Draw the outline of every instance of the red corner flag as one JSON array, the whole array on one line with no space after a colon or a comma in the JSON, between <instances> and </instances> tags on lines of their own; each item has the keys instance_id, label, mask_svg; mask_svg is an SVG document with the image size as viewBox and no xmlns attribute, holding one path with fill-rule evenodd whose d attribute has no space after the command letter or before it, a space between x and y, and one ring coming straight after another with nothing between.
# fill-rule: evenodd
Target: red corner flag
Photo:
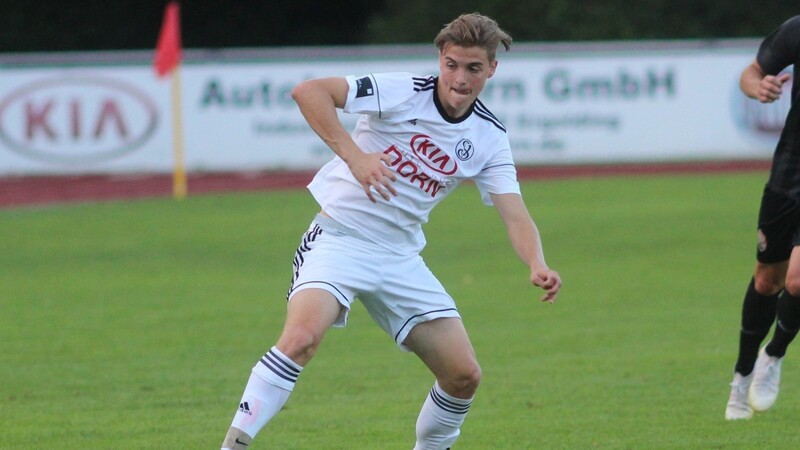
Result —
<instances>
[{"instance_id":1,"label":"red corner flag","mask_svg":"<svg viewBox=\"0 0 800 450\"><path fill-rule=\"evenodd\" d=\"M179 10L179 5L177 1L170 1L166 7L158 41L154 61L154 67L158 76L161 77L170 73L177 67L181 59L181 40Z\"/></svg>"}]
</instances>

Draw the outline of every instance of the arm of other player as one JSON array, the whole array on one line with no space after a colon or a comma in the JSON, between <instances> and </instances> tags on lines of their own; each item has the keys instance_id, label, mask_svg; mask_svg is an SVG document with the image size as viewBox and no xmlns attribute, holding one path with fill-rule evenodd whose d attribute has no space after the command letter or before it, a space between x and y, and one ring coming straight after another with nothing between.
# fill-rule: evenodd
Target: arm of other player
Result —
<instances>
[{"instance_id":1,"label":"arm of other player","mask_svg":"<svg viewBox=\"0 0 800 450\"><path fill-rule=\"evenodd\" d=\"M790 74L782 74L778 76L766 75L758 62L755 60L743 70L740 79L740 90L747 96L763 103L771 103L779 99L782 92L782 87L790 78Z\"/></svg>"},{"instance_id":2,"label":"arm of other player","mask_svg":"<svg viewBox=\"0 0 800 450\"><path fill-rule=\"evenodd\" d=\"M543 253L539 231L529 214L522 198L519 194L491 194L491 198L506 227L509 238L513 248L522 261L527 264L530 269L530 282L546 291L541 298L542 301L553 303L562 285L559 273L550 269L546 264Z\"/></svg>"},{"instance_id":3,"label":"arm of other player","mask_svg":"<svg viewBox=\"0 0 800 450\"><path fill-rule=\"evenodd\" d=\"M395 175L386 165L392 157L383 153L366 153L360 149L342 125L337 115L336 108L342 108L346 102L349 86L345 78L323 78L304 81L292 89L292 96L309 125L318 135L348 166L352 174L362 187L370 201L376 202L372 189L386 200L390 199L390 194L397 196L397 192L392 184L396 179Z\"/></svg>"}]
</instances>

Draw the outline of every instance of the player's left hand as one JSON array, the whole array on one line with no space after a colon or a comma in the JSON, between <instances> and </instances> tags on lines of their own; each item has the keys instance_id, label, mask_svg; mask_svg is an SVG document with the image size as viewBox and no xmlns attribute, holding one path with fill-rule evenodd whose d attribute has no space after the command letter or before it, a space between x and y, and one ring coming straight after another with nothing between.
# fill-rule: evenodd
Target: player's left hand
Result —
<instances>
[{"instance_id":1,"label":"player's left hand","mask_svg":"<svg viewBox=\"0 0 800 450\"><path fill-rule=\"evenodd\" d=\"M531 280L532 284L545 290L545 294L541 297L541 301L553 304L562 285L562 282L560 276L556 271L549 269L531 270Z\"/></svg>"},{"instance_id":2,"label":"player's left hand","mask_svg":"<svg viewBox=\"0 0 800 450\"><path fill-rule=\"evenodd\" d=\"M771 103L779 99L781 95L783 85L790 80L791 76L785 73L777 76L767 75L762 78L759 84L759 88L757 94L757 99L763 103Z\"/></svg>"}]
</instances>

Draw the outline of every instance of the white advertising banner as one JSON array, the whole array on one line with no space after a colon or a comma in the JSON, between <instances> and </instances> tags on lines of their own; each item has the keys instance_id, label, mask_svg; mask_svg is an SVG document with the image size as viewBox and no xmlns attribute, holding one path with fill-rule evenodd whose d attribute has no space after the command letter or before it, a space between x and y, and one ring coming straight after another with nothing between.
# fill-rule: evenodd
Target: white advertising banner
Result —
<instances>
[{"instance_id":1,"label":"white advertising banner","mask_svg":"<svg viewBox=\"0 0 800 450\"><path fill-rule=\"evenodd\" d=\"M692 45L648 48L641 44L629 49L623 45L567 48L514 48L508 53L499 53L499 68L480 97L507 127L517 163L523 165L749 159L767 159L771 155L789 105L789 95L768 106L745 98L738 90L738 74L753 58L757 43L750 41L719 47ZM158 79L148 61L107 64L68 63L24 64L3 63L0 57L0 175L167 172L173 169L172 84L170 78ZM264 53L263 57L215 58L214 52L187 59L179 71L183 148L188 171L246 171L318 168L333 156L307 125L290 96L291 88L304 79L326 76L362 75L371 72L405 71L420 74L436 74L439 68L434 49L391 56L393 52L327 56L323 49L311 56ZM346 127L352 127L357 117L341 115Z\"/></svg>"}]
</instances>

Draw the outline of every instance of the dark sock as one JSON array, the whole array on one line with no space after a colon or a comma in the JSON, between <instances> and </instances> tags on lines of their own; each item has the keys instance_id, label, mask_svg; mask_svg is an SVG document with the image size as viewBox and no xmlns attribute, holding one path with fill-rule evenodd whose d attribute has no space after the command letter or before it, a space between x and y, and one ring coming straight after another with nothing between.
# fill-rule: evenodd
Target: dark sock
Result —
<instances>
[{"instance_id":1,"label":"dark sock","mask_svg":"<svg viewBox=\"0 0 800 450\"><path fill-rule=\"evenodd\" d=\"M777 313L777 325L772 339L767 345L765 350L768 355L778 357L783 357L789 345L797 334L800 329L800 298L791 295L784 291L778 300Z\"/></svg>"},{"instance_id":2,"label":"dark sock","mask_svg":"<svg viewBox=\"0 0 800 450\"><path fill-rule=\"evenodd\" d=\"M778 294L770 295L762 295L755 290L752 278L744 298L742 310L742 318L740 334L738 358L735 367L735 371L745 376L749 375L753 370L761 343L767 335L775 319L776 313L776 303L778 303Z\"/></svg>"}]
</instances>

